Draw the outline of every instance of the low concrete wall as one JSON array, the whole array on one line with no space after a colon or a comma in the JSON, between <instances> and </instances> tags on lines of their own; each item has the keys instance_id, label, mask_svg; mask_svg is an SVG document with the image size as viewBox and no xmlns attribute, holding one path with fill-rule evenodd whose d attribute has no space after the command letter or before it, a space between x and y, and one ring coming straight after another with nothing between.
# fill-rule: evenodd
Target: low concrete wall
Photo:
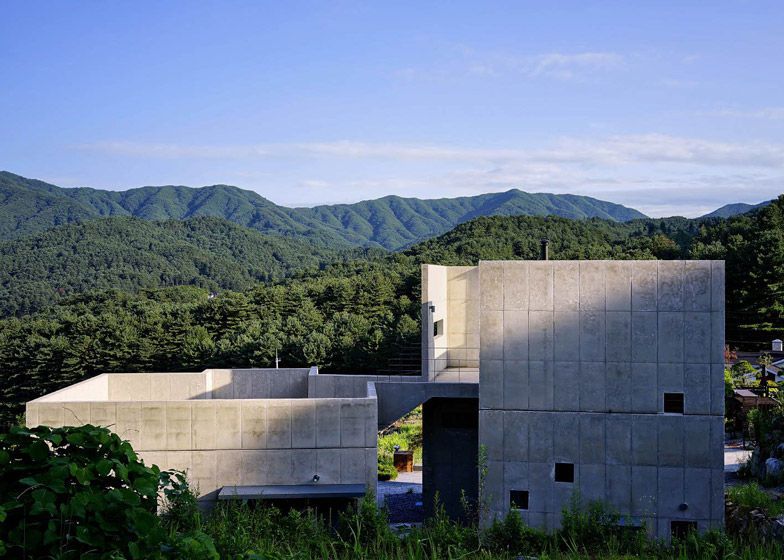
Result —
<instances>
[{"instance_id":1,"label":"low concrete wall","mask_svg":"<svg viewBox=\"0 0 784 560\"><path fill-rule=\"evenodd\" d=\"M306 398L308 393L308 368L291 368L289 369L209 369L199 373L129 373L109 375L109 400L122 401L178 400L199 399L244 399L267 398Z\"/></svg>"},{"instance_id":2,"label":"low concrete wall","mask_svg":"<svg viewBox=\"0 0 784 560\"><path fill-rule=\"evenodd\" d=\"M84 402L97 401L134 402L180 400L221 399L308 398L308 379L311 368L288 368L283 369L209 369L199 372L118 373L98 375L44 396L31 402ZM365 392L361 391L352 396L365 396Z\"/></svg>"},{"instance_id":3,"label":"low concrete wall","mask_svg":"<svg viewBox=\"0 0 784 560\"><path fill-rule=\"evenodd\" d=\"M340 374L311 374L308 379L308 386L307 397L312 398L356 398L366 396L368 383L414 383L423 381L423 377L418 375L414 376L387 376Z\"/></svg>"},{"instance_id":4,"label":"low concrete wall","mask_svg":"<svg viewBox=\"0 0 784 560\"><path fill-rule=\"evenodd\" d=\"M160 468L186 470L202 498L213 499L217 490L230 485L311 484L316 474L320 484L363 484L374 492L376 483L377 404L374 389L365 382L363 395L352 398L307 398L309 369L293 370L208 370L202 373L132 374L103 375L26 404L27 426L46 425L54 427L89 424L109 427L122 438L128 440L146 464L157 464ZM236 395L265 395L273 398L230 398ZM279 395L288 395L294 398L274 398Z\"/></svg>"},{"instance_id":5,"label":"low concrete wall","mask_svg":"<svg viewBox=\"0 0 784 560\"><path fill-rule=\"evenodd\" d=\"M40 397L31 402L57 402L76 401L109 400L109 378L108 374L101 374Z\"/></svg>"},{"instance_id":6,"label":"low concrete wall","mask_svg":"<svg viewBox=\"0 0 784 560\"><path fill-rule=\"evenodd\" d=\"M207 370L207 374L212 376L212 399L248 399L267 398L271 399L286 398L308 398L308 379L310 371L316 368L289 368L285 369L221 369ZM356 396L365 397L365 393Z\"/></svg>"}]
</instances>

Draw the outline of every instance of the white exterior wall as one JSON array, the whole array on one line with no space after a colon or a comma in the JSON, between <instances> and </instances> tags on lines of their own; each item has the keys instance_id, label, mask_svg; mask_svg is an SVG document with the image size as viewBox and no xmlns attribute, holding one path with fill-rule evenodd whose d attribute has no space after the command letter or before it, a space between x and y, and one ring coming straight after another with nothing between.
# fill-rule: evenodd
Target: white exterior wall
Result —
<instances>
[{"instance_id":1,"label":"white exterior wall","mask_svg":"<svg viewBox=\"0 0 784 560\"><path fill-rule=\"evenodd\" d=\"M436 375L447 367L447 335L449 324L447 309L447 271L448 267L436 265L422 265L421 274L422 281L421 290L422 314L422 374L424 378L432 381ZM439 336L434 336L434 324L441 320L443 328Z\"/></svg>"},{"instance_id":2,"label":"white exterior wall","mask_svg":"<svg viewBox=\"0 0 784 560\"><path fill-rule=\"evenodd\" d=\"M478 267L454 267L447 268L447 316L448 320L447 333L447 368L479 368L479 272Z\"/></svg>"}]
</instances>

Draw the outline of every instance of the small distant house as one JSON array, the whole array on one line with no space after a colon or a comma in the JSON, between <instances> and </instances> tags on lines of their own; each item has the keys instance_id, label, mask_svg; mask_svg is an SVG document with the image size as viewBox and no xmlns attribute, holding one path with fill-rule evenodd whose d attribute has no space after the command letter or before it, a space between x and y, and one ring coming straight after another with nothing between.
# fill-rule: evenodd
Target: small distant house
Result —
<instances>
[{"instance_id":1,"label":"small distant house","mask_svg":"<svg viewBox=\"0 0 784 560\"><path fill-rule=\"evenodd\" d=\"M745 414L749 411L755 408L772 408L778 404L776 400L770 397L758 394L749 389L736 389L734 392L734 400L740 405L741 411Z\"/></svg>"}]
</instances>

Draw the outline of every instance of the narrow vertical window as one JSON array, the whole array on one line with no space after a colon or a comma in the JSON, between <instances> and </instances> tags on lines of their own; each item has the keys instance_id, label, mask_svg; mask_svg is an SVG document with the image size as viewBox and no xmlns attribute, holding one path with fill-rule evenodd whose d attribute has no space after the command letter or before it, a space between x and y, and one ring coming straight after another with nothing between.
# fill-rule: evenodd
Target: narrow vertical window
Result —
<instances>
[{"instance_id":1,"label":"narrow vertical window","mask_svg":"<svg viewBox=\"0 0 784 560\"><path fill-rule=\"evenodd\" d=\"M574 464L570 463L555 463L555 471L554 478L555 482L561 482L574 483Z\"/></svg>"}]
</instances>

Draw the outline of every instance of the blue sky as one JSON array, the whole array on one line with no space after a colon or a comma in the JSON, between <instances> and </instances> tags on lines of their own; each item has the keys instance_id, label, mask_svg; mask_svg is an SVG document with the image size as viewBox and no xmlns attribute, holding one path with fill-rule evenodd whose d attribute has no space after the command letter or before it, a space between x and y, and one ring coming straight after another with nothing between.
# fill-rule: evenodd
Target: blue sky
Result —
<instances>
[{"instance_id":1,"label":"blue sky","mask_svg":"<svg viewBox=\"0 0 784 560\"><path fill-rule=\"evenodd\" d=\"M0 5L0 168L60 185L116 189L165 184L203 185L224 183L252 189L275 202L290 205L349 202L392 194L430 198L509 190L584 194L633 206L650 215L698 215L730 201L757 202L784 192L784 2L740 1L706 2L272 2L18 2Z\"/></svg>"}]
</instances>

